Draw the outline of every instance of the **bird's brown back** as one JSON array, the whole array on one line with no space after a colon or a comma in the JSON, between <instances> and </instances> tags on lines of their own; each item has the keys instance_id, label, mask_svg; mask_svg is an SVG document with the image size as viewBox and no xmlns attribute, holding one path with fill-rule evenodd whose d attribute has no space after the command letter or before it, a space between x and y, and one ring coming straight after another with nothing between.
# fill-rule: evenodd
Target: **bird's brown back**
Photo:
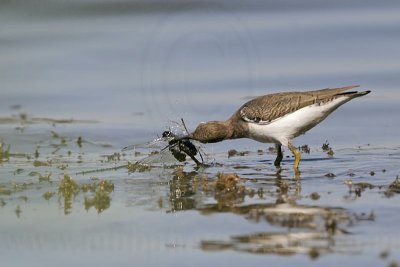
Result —
<instances>
[{"instance_id":1,"label":"bird's brown back","mask_svg":"<svg viewBox=\"0 0 400 267\"><path fill-rule=\"evenodd\" d=\"M266 95L254 98L243 105L233 116L238 118L239 117L246 121L259 122L259 123L263 122L267 123L285 115L293 112L309 105L317 103L326 103L344 94L345 91L350 90L359 86L350 86L346 87L327 89L323 89L314 91L300 92L286 92Z\"/></svg>"}]
</instances>

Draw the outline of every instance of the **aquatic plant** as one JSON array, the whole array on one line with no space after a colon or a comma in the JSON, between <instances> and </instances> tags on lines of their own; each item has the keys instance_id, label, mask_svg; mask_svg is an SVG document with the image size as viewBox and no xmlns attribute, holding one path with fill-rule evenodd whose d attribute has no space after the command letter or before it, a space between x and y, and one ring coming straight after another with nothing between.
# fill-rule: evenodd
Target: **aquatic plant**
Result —
<instances>
[{"instance_id":1,"label":"aquatic plant","mask_svg":"<svg viewBox=\"0 0 400 267\"><path fill-rule=\"evenodd\" d=\"M114 185L112 182L103 180L98 182L86 183L80 185L72 179L69 175L65 174L63 178L60 182L58 191L60 198L64 198L64 214L66 215L70 214L72 207L72 199L82 192L82 193L91 192L96 194L93 197L89 196L85 196L84 205L86 210L89 210L93 206L99 213L110 207L111 200L110 193L114 191ZM43 196L46 200L50 199L53 195L53 192L46 192Z\"/></svg>"},{"instance_id":2,"label":"aquatic plant","mask_svg":"<svg viewBox=\"0 0 400 267\"><path fill-rule=\"evenodd\" d=\"M1 140L0 142L0 162L9 160L10 154L10 145L8 145L6 146Z\"/></svg>"},{"instance_id":3,"label":"aquatic plant","mask_svg":"<svg viewBox=\"0 0 400 267\"><path fill-rule=\"evenodd\" d=\"M326 151L328 155L332 157L334 155L334 151L333 150L330 146L328 141L326 140L324 144L322 145L322 149L325 153Z\"/></svg>"},{"instance_id":4,"label":"aquatic plant","mask_svg":"<svg viewBox=\"0 0 400 267\"><path fill-rule=\"evenodd\" d=\"M64 204L63 206L65 215L70 214L72 207L72 199L79 193L80 189L78 185L69 175L65 174L59 185L58 191L60 196L64 199Z\"/></svg>"}]
</instances>

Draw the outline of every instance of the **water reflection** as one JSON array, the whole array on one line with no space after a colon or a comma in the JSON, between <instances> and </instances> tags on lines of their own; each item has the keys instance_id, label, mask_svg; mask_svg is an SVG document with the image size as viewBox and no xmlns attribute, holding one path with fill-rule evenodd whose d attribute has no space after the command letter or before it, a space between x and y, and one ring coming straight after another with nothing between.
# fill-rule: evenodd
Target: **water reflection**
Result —
<instances>
[{"instance_id":1,"label":"water reflection","mask_svg":"<svg viewBox=\"0 0 400 267\"><path fill-rule=\"evenodd\" d=\"M197 172L184 172L182 168L178 166L175 170L172 176L172 179L169 184L170 188L169 198L170 206L171 211L175 211L192 209L196 208L196 203L195 196L199 183L202 181L202 177L198 177Z\"/></svg>"},{"instance_id":2,"label":"water reflection","mask_svg":"<svg viewBox=\"0 0 400 267\"><path fill-rule=\"evenodd\" d=\"M22 203L20 204L27 207L28 200L37 194L32 194L32 190L39 192L43 189L47 190L42 195L43 199L50 203L54 196L58 196L58 207L62 210L64 215L70 215L73 211L73 206L76 205L80 197L84 197L84 208L87 211L93 207L99 214L111 206L111 194L114 190L114 185L112 182L105 180L94 180L90 182L76 182L71 176L64 174L63 178L55 185L52 181L48 180L44 182L40 180L40 176L38 182L25 182L19 183L15 182L0 184L0 208L9 203L12 205L16 203ZM18 204L15 213L19 219L22 212L22 207Z\"/></svg>"},{"instance_id":3,"label":"water reflection","mask_svg":"<svg viewBox=\"0 0 400 267\"><path fill-rule=\"evenodd\" d=\"M79 185L68 175L64 175L64 177L61 181L59 185L58 191L59 195L59 205L63 208L65 216L66 215L70 214L72 210L73 201L79 193L85 193L90 192L93 194L90 196L85 195L84 206L87 211L92 207L96 209L99 214L110 207L111 201L110 193L114 191L114 183L107 181L103 181L83 184Z\"/></svg>"},{"instance_id":4,"label":"water reflection","mask_svg":"<svg viewBox=\"0 0 400 267\"><path fill-rule=\"evenodd\" d=\"M270 197L276 198L281 202L288 201L292 198L297 198L301 191L301 184L299 180L295 179L284 179L281 173L282 169L278 169L275 173L269 174L267 180L263 179L258 183L257 179L241 178L235 173L226 173L208 174L195 171L188 172L184 171L183 167L179 166L174 169L170 183L169 201L171 205L171 211L175 211L195 209L201 209L205 212L204 203L205 199L197 198L200 195L207 199L212 198L216 201L215 208L219 211L230 211L231 208L236 206L245 202L246 197L251 199L256 196L260 199L264 199L266 193ZM253 185L245 187L245 183L249 183ZM276 190L271 191L270 188L276 186Z\"/></svg>"},{"instance_id":5,"label":"water reflection","mask_svg":"<svg viewBox=\"0 0 400 267\"><path fill-rule=\"evenodd\" d=\"M354 222L355 218L345 209L291 204L287 203L266 203L264 204L258 204L233 207L229 212L243 216L248 220L259 223L266 222L271 226L283 228L283 230L254 233L243 235L231 236L229 241L219 240L203 240L201 243L201 249L216 251L229 249L237 251L253 253L270 254L290 255L298 253L307 253L314 257L321 254L336 252L336 247L335 236L349 233L348 229ZM216 205L209 205L200 211L204 214L209 214L215 212L219 212Z\"/></svg>"},{"instance_id":6,"label":"water reflection","mask_svg":"<svg viewBox=\"0 0 400 267\"><path fill-rule=\"evenodd\" d=\"M205 216L216 214L229 213L238 215L253 223L266 223L266 231L255 232L247 234L240 233L236 235L229 236L228 240L221 240L203 239L200 244L200 248L205 251L219 251L230 250L242 252L261 254L276 254L280 255L307 254L313 259L327 253L354 253L361 249L350 245L346 241L346 237L351 233L350 229L360 220L374 220L374 216L357 215L341 207L329 207L314 205L300 205L295 202L300 190L300 180L283 180L278 170L274 183L277 190L268 190L269 185L265 188L261 187L257 188L253 185L245 187L246 179L242 179L236 174L226 174L220 173L213 177L192 172L184 172L182 168L176 168L170 186L170 196L171 210L176 211L188 209L195 209ZM207 196L206 202L210 202L210 198L214 199L213 203L204 204L204 199L196 199L197 193ZM248 204L248 198L253 199L258 203Z\"/></svg>"}]
</instances>

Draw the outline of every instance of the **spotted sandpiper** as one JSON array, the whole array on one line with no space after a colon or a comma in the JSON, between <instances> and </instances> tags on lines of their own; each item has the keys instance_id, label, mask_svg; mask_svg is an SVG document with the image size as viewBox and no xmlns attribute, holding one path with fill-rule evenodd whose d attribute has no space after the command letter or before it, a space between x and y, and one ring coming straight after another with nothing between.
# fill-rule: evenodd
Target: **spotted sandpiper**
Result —
<instances>
[{"instance_id":1,"label":"spotted sandpiper","mask_svg":"<svg viewBox=\"0 0 400 267\"><path fill-rule=\"evenodd\" d=\"M351 90L359 86L350 86L346 87L300 92L287 92L264 95L255 98L242 105L227 121L212 121L199 124L193 133L189 134L186 138L196 140L202 143L213 143L229 139L248 138L265 143L274 143L277 151L277 156L274 165L279 168L283 157L281 146L285 146L289 148L294 155L294 169L297 175L299 172L299 164L301 157L301 152L292 144L292 139L300 135L305 133L319 123L340 106L353 99L370 93L372 91L357 91Z\"/></svg>"}]
</instances>

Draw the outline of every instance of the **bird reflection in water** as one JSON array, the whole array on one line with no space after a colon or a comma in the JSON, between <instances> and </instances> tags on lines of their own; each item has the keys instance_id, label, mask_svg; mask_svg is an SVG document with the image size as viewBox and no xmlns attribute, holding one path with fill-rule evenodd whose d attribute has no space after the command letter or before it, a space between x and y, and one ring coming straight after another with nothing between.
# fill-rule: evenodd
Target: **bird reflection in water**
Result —
<instances>
[{"instance_id":1,"label":"bird reflection in water","mask_svg":"<svg viewBox=\"0 0 400 267\"><path fill-rule=\"evenodd\" d=\"M298 195L298 181L275 178L272 184L276 186L278 190L268 191L262 187L256 188L245 187L245 179L241 178L236 174L228 174L219 173L216 178L205 175L200 175L196 172L184 172L182 168L176 168L174 177L170 184L170 198L171 212L189 209L197 209L202 215L207 216L213 214L229 213L242 216L249 221L257 223L267 223L270 227L265 227L274 230L229 236L229 240L201 240L200 249L207 251L220 251L231 250L241 252L264 254L292 255L297 254L307 254L313 259L325 254L334 253L346 253L350 254L358 252L360 248L354 245L349 229L359 221L366 219L339 207L327 207L297 204L295 199ZM260 203L245 205L247 198L252 198ZM214 203L208 204L202 204L210 201L210 197L214 198ZM275 199L272 203L265 200Z\"/></svg>"}]
</instances>

